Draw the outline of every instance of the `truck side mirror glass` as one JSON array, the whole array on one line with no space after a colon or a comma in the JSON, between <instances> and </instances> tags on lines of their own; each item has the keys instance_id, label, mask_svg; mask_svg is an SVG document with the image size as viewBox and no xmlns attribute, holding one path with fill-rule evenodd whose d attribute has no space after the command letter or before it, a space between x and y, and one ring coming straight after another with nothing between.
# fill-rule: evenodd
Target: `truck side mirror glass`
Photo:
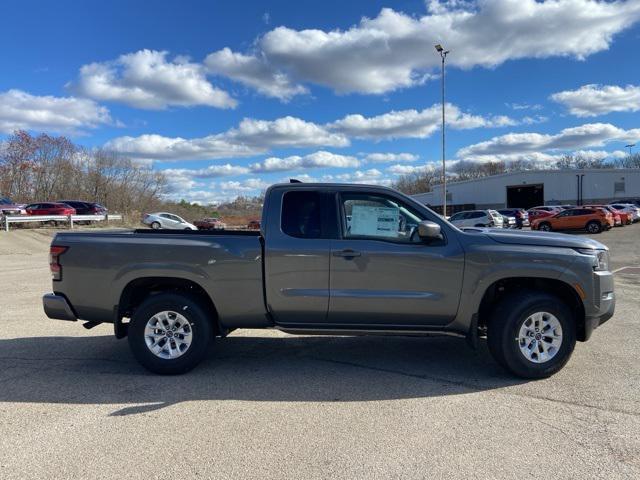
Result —
<instances>
[{"instance_id":1,"label":"truck side mirror glass","mask_svg":"<svg viewBox=\"0 0 640 480\"><path fill-rule=\"evenodd\" d=\"M440 225L431 221L425 220L418 223L418 235L422 240L427 241L437 240L442 238L441 233L441 229Z\"/></svg>"}]
</instances>

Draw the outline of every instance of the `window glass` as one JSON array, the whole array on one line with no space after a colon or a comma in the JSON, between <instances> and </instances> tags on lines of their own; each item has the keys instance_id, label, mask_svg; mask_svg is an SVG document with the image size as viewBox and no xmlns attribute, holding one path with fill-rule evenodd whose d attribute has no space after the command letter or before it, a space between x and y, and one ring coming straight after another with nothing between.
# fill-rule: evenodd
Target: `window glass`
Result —
<instances>
[{"instance_id":1,"label":"window glass","mask_svg":"<svg viewBox=\"0 0 640 480\"><path fill-rule=\"evenodd\" d=\"M418 225L424 218L417 212L398 200L383 196L353 193L342 195L342 212L345 238L369 238L389 240L404 242L420 242L417 232Z\"/></svg>"},{"instance_id":2,"label":"window glass","mask_svg":"<svg viewBox=\"0 0 640 480\"><path fill-rule=\"evenodd\" d=\"M463 213L457 213L450 217L450 221L460 220L463 219L465 214Z\"/></svg>"},{"instance_id":3,"label":"window glass","mask_svg":"<svg viewBox=\"0 0 640 480\"><path fill-rule=\"evenodd\" d=\"M486 215L482 212L473 212L466 218L477 219L475 218L480 218Z\"/></svg>"},{"instance_id":4,"label":"window glass","mask_svg":"<svg viewBox=\"0 0 640 480\"><path fill-rule=\"evenodd\" d=\"M322 238L321 223L321 196L319 192L309 191L292 191L285 193L283 199L281 225L281 230L286 234L293 237L302 238Z\"/></svg>"},{"instance_id":5,"label":"window glass","mask_svg":"<svg viewBox=\"0 0 640 480\"><path fill-rule=\"evenodd\" d=\"M566 210L557 215L559 217L565 217L573 215L573 211L571 210Z\"/></svg>"}]
</instances>

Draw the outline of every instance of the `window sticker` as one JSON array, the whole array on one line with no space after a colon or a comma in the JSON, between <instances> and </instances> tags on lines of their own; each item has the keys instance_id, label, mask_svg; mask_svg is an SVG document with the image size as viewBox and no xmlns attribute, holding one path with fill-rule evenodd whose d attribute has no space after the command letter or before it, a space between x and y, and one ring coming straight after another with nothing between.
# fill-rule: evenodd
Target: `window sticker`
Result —
<instances>
[{"instance_id":1,"label":"window sticker","mask_svg":"<svg viewBox=\"0 0 640 480\"><path fill-rule=\"evenodd\" d=\"M386 237L398 238L399 216L399 208L389 207L380 207L361 205L353 205L351 219L348 223L350 227L350 235L356 235Z\"/></svg>"}]
</instances>

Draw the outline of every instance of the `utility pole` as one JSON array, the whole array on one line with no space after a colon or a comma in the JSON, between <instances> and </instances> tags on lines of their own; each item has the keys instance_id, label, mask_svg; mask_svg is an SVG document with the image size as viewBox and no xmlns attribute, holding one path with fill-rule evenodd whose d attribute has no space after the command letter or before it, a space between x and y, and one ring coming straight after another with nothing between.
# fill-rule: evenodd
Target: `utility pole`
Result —
<instances>
[{"instance_id":1,"label":"utility pole","mask_svg":"<svg viewBox=\"0 0 640 480\"><path fill-rule=\"evenodd\" d=\"M624 147L629 149L629 155L631 158L632 152L632 148L637 144L633 143L635 144L629 144Z\"/></svg>"},{"instance_id":2,"label":"utility pole","mask_svg":"<svg viewBox=\"0 0 640 480\"><path fill-rule=\"evenodd\" d=\"M443 209L442 213L445 218L447 213L446 206L447 202L446 195L446 177L445 154L445 63L446 57L450 52L449 50L445 50L439 43L435 47L436 51L441 55L441 87L442 119L442 128L441 126L442 134L442 188L443 202L442 200Z\"/></svg>"}]
</instances>

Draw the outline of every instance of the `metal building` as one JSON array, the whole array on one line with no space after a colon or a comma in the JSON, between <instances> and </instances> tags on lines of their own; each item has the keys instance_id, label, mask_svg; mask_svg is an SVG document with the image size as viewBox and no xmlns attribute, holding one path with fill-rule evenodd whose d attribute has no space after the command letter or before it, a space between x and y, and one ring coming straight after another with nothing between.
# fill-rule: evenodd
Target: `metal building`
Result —
<instances>
[{"instance_id":1,"label":"metal building","mask_svg":"<svg viewBox=\"0 0 640 480\"><path fill-rule=\"evenodd\" d=\"M640 198L640 169L579 169L575 170L537 170L507 173L473 180L447 183L447 215L461 210L514 207L528 208L541 205L608 203L612 200L630 198ZM442 186L437 184L432 192L413 195L417 200L438 210L442 208Z\"/></svg>"}]
</instances>

